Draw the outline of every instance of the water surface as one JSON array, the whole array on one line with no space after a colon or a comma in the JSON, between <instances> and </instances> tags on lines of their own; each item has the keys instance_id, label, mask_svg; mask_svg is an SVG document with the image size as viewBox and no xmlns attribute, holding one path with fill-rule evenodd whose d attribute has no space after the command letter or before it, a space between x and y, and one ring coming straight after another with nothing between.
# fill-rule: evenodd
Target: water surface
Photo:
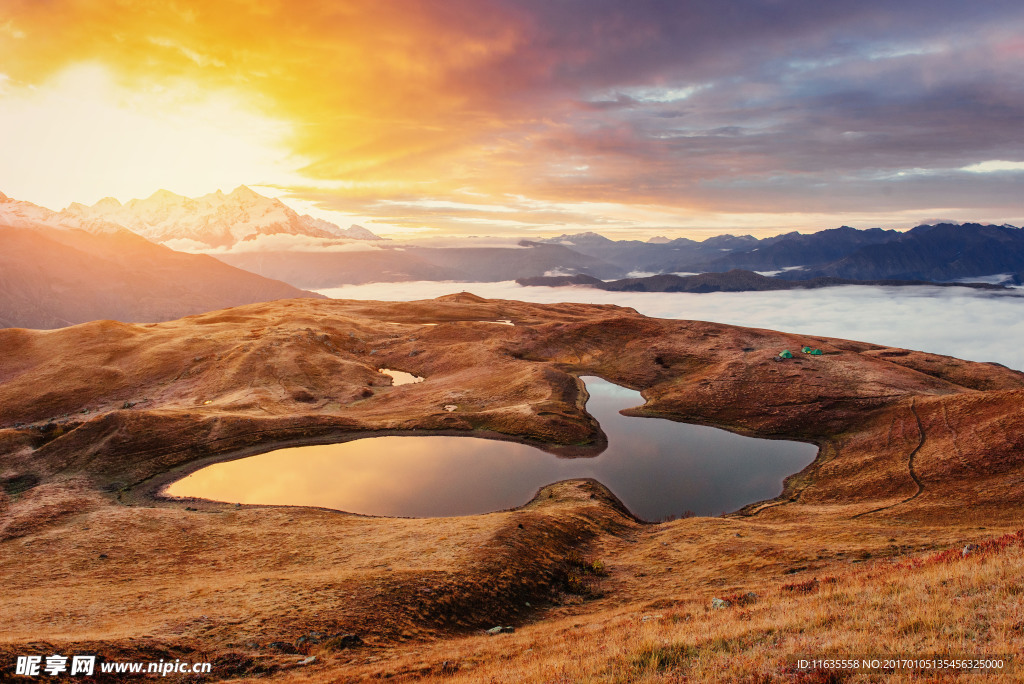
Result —
<instances>
[{"instance_id":1,"label":"water surface","mask_svg":"<svg viewBox=\"0 0 1024 684\"><path fill-rule=\"evenodd\" d=\"M243 503L318 506L371 515L427 517L477 514L519 506L530 500L540 487L564 479L593 477L613 491L635 514L650 521L688 514L715 515L781 494L783 478L802 469L815 459L816 447L804 443L749 438L715 428L650 418L625 417L617 411L643 404L641 394L592 376L583 378L590 396L586 410L599 421L608 438L609 448L596 458L563 459L519 443L468 437L396 436L367 438L345 443L289 448L209 466L169 486L167 494Z\"/></svg>"},{"instance_id":2,"label":"water surface","mask_svg":"<svg viewBox=\"0 0 1024 684\"><path fill-rule=\"evenodd\" d=\"M384 368L382 368L377 371L391 378L392 380L392 385L396 386L408 384L413 384L421 382L425 379L424 378L407 372Z\"/></svg>"}]
</instances>

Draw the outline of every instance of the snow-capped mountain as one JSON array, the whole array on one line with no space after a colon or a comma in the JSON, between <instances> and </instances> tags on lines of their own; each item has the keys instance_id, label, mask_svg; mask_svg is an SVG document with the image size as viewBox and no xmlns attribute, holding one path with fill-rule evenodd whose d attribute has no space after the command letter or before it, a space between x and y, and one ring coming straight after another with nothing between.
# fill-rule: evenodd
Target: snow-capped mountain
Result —
<instances>
[{"instance_id":1,"label":"snow-capped mountain","mask_svg":"<svg viewBox=\"0 0 1024 684\"><path fill-rule=\"evenodd\" d=\"M228 247L260 235L287 234L332 239L377 240L382 239L358 225L345 230L330 222L297 213L279 200L263 196L243 185L228 194L219 191L195 198L188 198L162 189L145 199L134 199L122 204L114 198L105 198L90 207L76 202L60 213L77 221L103 221L117 223L155 242L190 241L211 247Z\"/></svg>"},{"instance_id":2,"label":"snow-capped mountain","mask_svg":"<svg viewBox=\"0 0 1024 684\"><path fill-rule=\"evenodd\" d=\"M114 232L123 228L102 218L84 218L56 212L29 202L10 198L0 192L0 226L8 226L18 228L30 228L41 226L65 230L80 229L95 233Z\"/></svg>"}]
</instances>

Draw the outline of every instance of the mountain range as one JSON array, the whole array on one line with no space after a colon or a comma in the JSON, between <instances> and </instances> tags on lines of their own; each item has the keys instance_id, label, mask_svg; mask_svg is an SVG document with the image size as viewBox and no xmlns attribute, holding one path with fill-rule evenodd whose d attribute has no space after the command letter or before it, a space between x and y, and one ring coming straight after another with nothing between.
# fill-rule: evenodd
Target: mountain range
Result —
<instances>
[{"instance_id":1,"label":"mountain range","mask_svg":"<svg viewBox=\"0 0 1024 684\"><path fill-rule=\"evenodd\" d=\"M538 277L553 273L584 273L603 278L621 277L628 272L621 267L561 245L521 240L517 246L497 247L478 247L468 238L465 247L432 247L409 244L375 244L374 248L359 251L265 250L216 254L217 258L241 268L305 288L322 289L343 285L375 282L432 281L493 282L513 280L522 277Z\"/></svg>"},{"instance_id":2,"label":"mountain range","mask_svg":"<svg viewBox=\"0 0 1024 684\"><path fill-rule=\"evenodd\" d=\"M206 248L229 247L260 235L293 235L329 239L366 240L376 241L382 238L356 224L345 230L330 222L307 215L300 215L278 199L266 197L243 185L227 194L219 191L195 198L188 198L162 189L145 199L133 199L123 204L113 197L107 197L90 206L74 202L61 212L64 217L85 222L106 222L120 225L154 242L168 243L172 246Z\"/></svg>"},{"instance_id":3,"label":"mountain range","mask_svg":"<svg viewBox=\"0 0 1024 684\"><path fill-rule=\"evenodd\" d=\"M283 203L242 186L226 194L219 191L192 199L161 190L145 199L122 203L110 197L90 206L75 203L60 212L0 196L0 326L57 327L102 317L127 321L158 321L227 306L288 297L311 296L304 288L324 289L346 284L423 280L472 282L517 280L524 284L586 284L606 289L648 291L731 291L820 287L849 283L880 284L982 280L1021 284L1024 280L1024 229L975 223L922 225L907 231L843 227L807 234L793 232L761 239L748 235L719 235L700 241L687 239L613 240L592 232L529 240L494 248L466 238L444 247L386 241L357 225L344 230L332 223L299 214ZM215 257L184 253L173 249L211 251ZM287 237L295 240L260 240L265 236Z\"/></svg>"},{"instance_id":4,"label":"mountain range","mask_svg":"<svg viewBox=\"0 0 1024 684\"><path fill-rule=\"evenodd\" d=\"M760 239L749 236L721 235L699 242L683 238L662 242L614 241L594 233L562 236L545 240L632 271L653 274L679 273L683 274L720 273L740 269L791 280L838 278L854 280L904 280L945 281L1007 273L1007 279L1024 269L1024 229L1007 225L997 226L974 223L955 224L941 223L934 225L922 225L905 232L876 228L861 230L845 226L809 234L791 233Z\"/></svg>"},{"instance_id":5,"label":"mountain range","mask_svg":"<svg viewBox=\"0 0 1024 684\"><path fill-rule=\"evenodd\" d=\"M96 217L75 217L0 195L0 327L55 328L100 319L114 319L127 322L157 322L231 306L287 298L322 296L230 266L207 255L182 253L154 243L122 227Z\"/></svg>"},{"instance_id":6,"label":"mountain range","mask_svg":"<svg viewBox=\"0 0 1024 684\"><path fill-rule=\"evenodd\" d=\"M684 292L695 293L769 291L824 288L845 285L899 286L929 285L944 287L966 287L974 289L1006 290L1005 285L973 282L969 283L934 282L919 280L882 279L878 280L860 280L831 277L818 277L801 280L789 280L766 276L748 270L734 269L724 273L712 272L686 276L663 274L606 281L587 275L534 277L516 279L518 285L556 287L578 285L609 291L630 292Z\"/></svg>"}]
</instances>

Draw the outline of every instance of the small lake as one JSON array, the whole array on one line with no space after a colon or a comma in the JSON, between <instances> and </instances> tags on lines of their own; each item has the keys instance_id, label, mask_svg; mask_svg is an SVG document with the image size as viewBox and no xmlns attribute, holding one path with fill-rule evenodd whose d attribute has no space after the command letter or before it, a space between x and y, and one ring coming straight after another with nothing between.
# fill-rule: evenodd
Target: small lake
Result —
<instances>
[{"instance_id":1,"label":"small lake","mask_svg":"<svg viewBox=\"0 0 1024 684\"><path fill-rule=\"evenodd\" d=\"M612 490L636 516L653 521L689 514L716 515L780 495L784 478L803 469L815 459L817 446L789 441L755 439L715 428L660 419L622 416L619 410L644 404L640 393L591 376L583 378L590 396L585 409L599 422L608 438L608 449L594 458L563 459L523 444L469 437L393 436L366 438L344 443L288 448L205 467L169 486L165 493L170 496L203 498L232 503L317 506L370 515L428 517L477 514L524 505L542 486L564 479L594 478Z\"/></svg>"}]
</instances>

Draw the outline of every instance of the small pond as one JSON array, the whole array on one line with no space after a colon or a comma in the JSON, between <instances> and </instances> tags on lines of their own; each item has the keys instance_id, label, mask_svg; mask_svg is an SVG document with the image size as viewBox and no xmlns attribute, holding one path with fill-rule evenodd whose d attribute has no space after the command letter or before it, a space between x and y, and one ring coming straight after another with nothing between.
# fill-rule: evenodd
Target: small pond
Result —
<instances>
[{"instance_id":1,"label":"small pond","mask_svg":"<svg viewBox=\"0 0 1024 684\"><path fill-rule=\"evenodd\" d=\"M781 494L783 478L801 470L814 460L818 448L806 443L749 438L716 428L657 419L621 416L619 410L644 404L641 394L595 377L583 377L590 396L586 409L599 422L608 438L608 450L593 458L562 459L524 444L469 437L397 436L366 438L344 443L288 448L205 467L171 485L165 493L171 496L203 498L234 503L317 506L371 515L425 517L477 514L519 506L530 500L541 486L564 479L594 478L609 488L639 517L654 521L687 514L716 515Z\"/></svg>"},{"instance_id":2,"label":"small pond","mask_svg":"<svg viewBox=\"0 0 1024 684\"><path fill-rule=\"evenodd\" d=\"M392 385L397 386L401 385L418 383L424 381L423 377L416 376L410 373L391 369L381 368L378 372L391 378L392 380Z\"/></svg>"}]
</instances>

